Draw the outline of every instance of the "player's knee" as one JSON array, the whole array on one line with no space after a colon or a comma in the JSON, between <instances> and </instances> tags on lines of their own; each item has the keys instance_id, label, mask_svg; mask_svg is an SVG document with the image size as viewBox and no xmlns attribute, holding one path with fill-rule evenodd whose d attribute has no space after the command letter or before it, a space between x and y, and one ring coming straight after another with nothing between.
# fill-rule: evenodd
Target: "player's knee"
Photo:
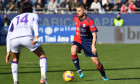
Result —
<instances>
[{"instance_id":1,"label":"player's knee","mask_svg":"<svg viewBox=\"0 0 140 84\"><path fill-rule=\"evenodd\" d=\"M14 57L13 57L12 61L17 62L18 62L18 58Z\"/></svg>"},{"instance_id":2,"label":"player's knee","mask_svg":"<svg viewBox=\"0 0 140 84\"><path fill-rule=\"evenodd\" d=\"M73 55L76 54L76 50L71 50L71 54Z\"/></svg>"},{"instance_id":3,"label":"player's knee","mask_svg":"<svg viewBox=\"0 0 140 84\"><path fill-rule=\"evenodd\" d=\"M99 61L95 61L94 63L97 67L100 66L100 62Z\"/></svg>"},{"instance_id":4,"label":"player's knee","mask_svg":"<svg viewBox=\"0 0 140 84\"><path fill-rule=\"evenodd\" d=\"M71 54L74 55L76 54L76 49L73 45L71 48Z\"/></svg>"},{"instance_id":5,"label":"player's knee","mask_svg":"<svg viewBox=\"0 0 140 84\"><path fill-rule=\"evenodd\" d=\"M37 56L42 57L46 57L44 52L41 46L39 47L34 51L33 51Z\"/></svg>"}]
</instances>

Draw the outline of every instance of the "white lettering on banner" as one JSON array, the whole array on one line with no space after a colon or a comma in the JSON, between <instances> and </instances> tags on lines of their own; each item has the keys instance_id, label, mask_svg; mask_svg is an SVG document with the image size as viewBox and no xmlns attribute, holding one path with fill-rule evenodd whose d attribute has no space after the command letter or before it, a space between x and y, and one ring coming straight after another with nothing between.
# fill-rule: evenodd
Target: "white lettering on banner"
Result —
<instances>
[{"instance_id":1,"label":"white lettering on banner","mask_svg":"<svg viewBox=\"0 0 140 84\"><path fill-rule=\"evenodd\" d=\"M71 27L71 31L76 31L76 27Z\"/></svg>"},{"instance_id":2,"label":"white lettering on banner","mask_svg":"<svg viewBox=\"0 0 140 84\"><path fill-rule=\"evenodd\" d=\"M56 42L56 36L51 37L47 35L45 37L45 41L48 42Z\"/></svg>"},{"instance_id":3,"label":"white lettering on banner","mask_svg":"<svg viewBox=\"0 0 140 84\"><path fill-rule=\"evenodd\" d=\"M59 32L59 28L57 27L54 28L54 32L55 34L58 30Z\"/></svg>"},{"instance_id":4,"label":"white lettering on banner","mask_svg":"<svg viewBox=\"0 0 140 84\"><path fill-rule=\"evenodd\" d=\"M69 37L63 37L59 35L57 41L58 42L69 42Z\"/></svg>"},{"instance_id":5,"label":"white lettering on banner","mask_svg":"<svg viewBox=\"0 0 140 84\"><path fill-rule=\"evenodd\" d=\"M43 27L39 28L39 30L42 34L43 32L43 28L41 28Z\"/></svg>"},{"instance_id":6,"label":"white lettering on banner","mask_svg":"<svg viewBox=\"0 0 140 84\"><path fill-rule=\"evenodd\" d=\"M63 27L62 27L58 28L60 27L55 27L54 29L54 33L66 31L76 31L76 27L65 26Z\"/></svg>"},{"instance_id":7,"label":"white lettering on banner","mask_svg":"<svg viewBox=\"0 0 140 84\"><path fill-rule=\"evenodd\" d=\"M39 42L43 42L43 36L40 36L38 39Z\"/></svg>"},{"instance_id":8,"label":"white lettering on banner","mask_svg":"<svg viewBox=\"0 0 140 84\"><path fill-rule=\"evenodd\" d=\"M72 42L74 38L74 35L71 35L70 38L70 42Z\"/></svg>"},{"instance_id":9,"label":"white lettering on banner","mask_svg":"<svg viewBox=\"0 0 140 84\"><path fill-rule=\"evenodd\" d=\"M60 27L60 31L64 31L64 28L62 27Z\"/></svg>"}]
</instances>

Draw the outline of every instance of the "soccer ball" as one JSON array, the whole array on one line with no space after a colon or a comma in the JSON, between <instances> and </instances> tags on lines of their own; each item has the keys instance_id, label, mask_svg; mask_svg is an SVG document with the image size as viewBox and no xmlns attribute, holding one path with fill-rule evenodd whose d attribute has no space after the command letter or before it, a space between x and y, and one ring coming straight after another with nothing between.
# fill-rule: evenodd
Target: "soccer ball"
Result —
<instances>
[{"instance_id":1,"label":"soccer ball","mask_svg":"<svg viewBox=\"0 0 140 84\"><path fill-rule=\"evenodd\" d=\"M65 71L63 75L63 79L66 81L72 81L74 78L74 73L71 71Z\"/></svg>"}]
</instances>

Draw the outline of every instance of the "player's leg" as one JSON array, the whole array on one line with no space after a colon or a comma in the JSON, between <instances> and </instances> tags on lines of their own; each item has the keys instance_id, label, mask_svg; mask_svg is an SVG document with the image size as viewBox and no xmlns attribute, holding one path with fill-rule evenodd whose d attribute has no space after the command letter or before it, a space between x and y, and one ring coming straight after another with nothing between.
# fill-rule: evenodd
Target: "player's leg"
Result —
<instances>
[{"instance_id":1,"label":"player's leg","mask_svg":"<svg viewBox=\"0 0 140 84\"><path fill-rule=\"evenodd\" d=\"M102 77L106 78L107 81L108 79L106 76L103 65L101 64L98 58L98 54L96 53L97 54L93 54L91 47L92 43L88 43L87 45L87 43L83 43L82 46L86 57L87 55L87 57L90 56L91 58L91 59L96 66L100 73L101 73Z\"/></svg>"},{"instance_id":2,"label":"player's leg","mask_svg":"<svg viewBox=\"0 0 140 84\"><path fill-rule=\"evenodd\" d=\"M16 53L12 52L13 60L12 58L11 66L12 72L14 83L14 84L18 84L18 65L19 57L20 53Z\"/></svg>"},{"instance_id":3,"label":"player's leg","mask_svg":"<svg viewBox=\"0 0 140 84\"><path fill-rule=\"evenodd\" d=\"M40 83L42 84L47 84L46 75L47 69L47 59L45 54L41 46L38 42L34 45L32 45L32 40L34 40L30 37L25 37L21 39L26 41L22 42L21 41L22 45L23 45L27 48L32 52L34 52L40 59L40 63L39 61L40 65L41 73L41 78ZM46 82L46 83L45 83L45 82Z\"/></svg>"},{"instance_id":4,"label":"player's leg","mask_svg":"<svg viewBox=\"0 0 140 84\"><path fill-rule=\"evenodd\" d=\"M96 66L100 73L101 73L103 80L106 80L104 81L109 80L106 75L105 72L103 65L101 64L98 58L99 57L91 57L91 59Z\"/></svg>"},{"instance_id":5,"label":"player's leg","mask_svg":"<svg viewBox=\"0 0 140 84\"><path fill-rule=\"evenodd\" d=\"M40 57L40 64L41 74L41 78L40 83L43 84L47 84L46 74L47 70L47 59L45 54L41 46L40 46L35 50L33 51L36 55Z\"/></svg>"},{"instance_id":6,"label":"player's leg","mask_svg":"<svg viewBox=\"0 0 140 84\"><path fill-rule=\"evenodd\" d=\"M20 46L19 40L21 39L18 38L16 39L11 40L11 49L13 58L12 59L11 66L12 72L14 83L14 84L18 84L18 64L20 53L22 46Z\"/></svg>"},{"instance_id":7,"label":"player's leg","mask_svg":"<svg viewBox=\"0 0 140 84\"><path fill-rule=\"evenodd\" d=\"M77 45L72 45L71 48L71 54L73 62L78 72L79 69L80 71L79 60L79 59L77 55L77 51L79 50Z\"/></svg>"},{"instance_id":8,"label":"player's leg","mask_svg":"<svg viewBox=\"0 0 140 84\"><path fill-rule=\"evenodd\" d=\"M75 66L80 77L81 78L85 77L84 76L84 75L81 69L80 70L79 59L77 55L78 50L79 52L78 44L75 42L73 42L73 45L71 47L71 54L73 62ZM77 45L76 46L76 44L77 44Z\"/></svg>"}]
</instances>

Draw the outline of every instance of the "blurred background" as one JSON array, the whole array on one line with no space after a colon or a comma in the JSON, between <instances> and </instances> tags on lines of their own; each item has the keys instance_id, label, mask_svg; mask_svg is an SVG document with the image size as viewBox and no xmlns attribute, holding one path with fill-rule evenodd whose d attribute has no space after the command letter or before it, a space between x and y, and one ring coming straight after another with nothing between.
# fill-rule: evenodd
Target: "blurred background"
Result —
<instances>
[{"instance_id":1,"label":"blurred background","mask_svg":"<svg viewBox=\"0 0 140 84\"><path fill-rule=\"evenodd\" d=\"M11 20L17 15L20 14L21 9L20 8L23 3L27 2L32 3L33 7L33 12L38 14L39 16L39 35L40 33L39 42L42 43L71 43L73 39L76 30L75 25L73 18L74 14L76 14L76 12L75 7L80 4L84 4L86 9L86 13L92 18L99 31L98 34L99 39L98 37L97 43L140 43L139 38L140 40L140 18L139 20L140 14L140 0L0 0L0 44L5 44L5 40L7 33L7 29L9 25Z\"/></svg>"}]
</instances>

